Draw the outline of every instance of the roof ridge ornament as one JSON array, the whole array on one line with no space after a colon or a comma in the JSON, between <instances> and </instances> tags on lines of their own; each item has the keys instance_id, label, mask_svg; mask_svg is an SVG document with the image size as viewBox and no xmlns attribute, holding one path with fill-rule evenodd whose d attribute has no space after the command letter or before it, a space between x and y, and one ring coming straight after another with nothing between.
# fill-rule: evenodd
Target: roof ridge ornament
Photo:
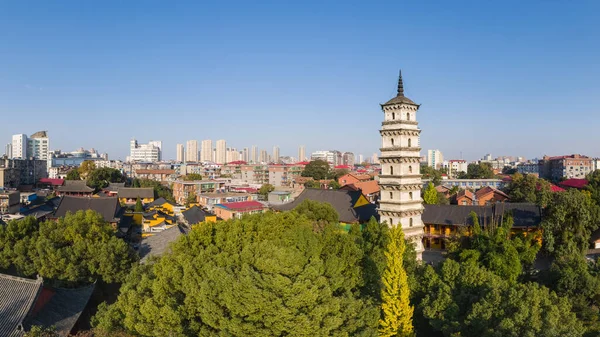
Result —
<instances>
[{"instance_id":1,"label":"roof ridge ornament","mask_svg":"<svg viewBox=\"0 0 600 337\"><path fill-rule=\"evenodd\" d=\"M402 75L401 70L400 68L399 73L398 87L397 91L398 95L396 96L404 96L404 91Z\"/></svg>"}]
</instances>

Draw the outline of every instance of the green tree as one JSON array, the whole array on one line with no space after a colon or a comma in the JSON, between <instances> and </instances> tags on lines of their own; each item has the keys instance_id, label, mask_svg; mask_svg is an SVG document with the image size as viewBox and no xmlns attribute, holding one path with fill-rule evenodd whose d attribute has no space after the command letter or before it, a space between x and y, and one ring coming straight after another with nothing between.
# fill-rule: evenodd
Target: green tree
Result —
<instances>
[{"instance_id":1,"label":"green tree","mask_svg":"<svg viewBox=\"0 0 600 337\"><path fill-rule=\"evenodd\" d=\"M151 263L135 267L122 287L117 301L110 306L102 305L93 322L97 328L106 331L123 328L129 333L145 336L193 335L198 336L280 336L301 334L307 336L374 336L377 324L377 307L359 297L362 252L351 236L340 230L337 225L328 225L321 232L313 231L313 222L292 212L276 213L269 212L240 219L211 223L195 228L172 245L172 251Z\"/></svg>"},{"instance_id":2,"label":"green tree","mask_svg":"<svg viewBox=\"0 0 600 337\"><path fill-rule=\"evenodd\" d=\"M144 208L141 200L138 196L137 198L134 210L136 212L143 212L144 210Z\"/></svg>"},{"instance_id":3,"label":"green tree","mask_svg":"<svg viewBox=\"0 0 600 337\"><path fill-rule=\"evenodd\" d=\"M197 203L197 197L196 193L190 192L192 193L189 193L187 198L186 201L186 207L190 207L191 204L193 204Z\"/></svg>"},{"instance_id":4,"label":"green tree","mask_svg":"<svg viewBox=\"0 0 600 337\"><path fill-rule=\"evenodd\" d=\"M328 184L328 188L330 189L334 189L336 190L340 188L342 186L335 180L331 180Z\"/></svg>"},{"instance_id":5,"label":"green tree","mask_svg":"<svg viewBox=\"0 0 600 337\"><path fill-rule=\"evenodd\" d=\"M129 270L134 259L134 254L123 240L116 237L112 226L103 220L101 215L93 211L79 211L74 214L69 213L56 221L49 220L38 224L36 220L30 217L20 221L11 222L5 227L0 227L0 246L4 246L0 255L0 267L13 266L19 274L28 277L39 275L44 278L59 286L71 286L93 282L99 278L108 283L118 282L122 281Z\"/></svg>"},{"instance_id":6,"label":"green tree","mask_svg":"<svg viewBox=\"0 0 600 337\"><path fill-rule=\"evenodd\" d=\"M67 173L66 180L81 180L81 177L78 170L74 169L73 169Z\"/></svg>"},{"instance_id":7,"label":"green tree","mask_svg":"<svg viewBox=\"0 0 600 337\"><path fill-rule=\"evenodd\" d=\"M441 182L442 178L442 174L440 170L436 170L436 169L430 166L426 165L421 165L420 169L423 179L428 179L435 185L433 186L438 186Z\"/></svg>"},{"instance_id":8,"label":"green tree","mask_svg":"<svg viewBox=\"0 0 600 337\"><path fill-rule=\"evenodd\" d=\"M89 160L85 160L87 161L82 162L79 168L78 167L78 171L82 179L87 179L89 175L92 171L96 170L96 166L94 161Z\"/></svg>"},{"instance_id":9,"label":"green tree","mask_svg":"<svg viewBox=\"0 0 600 337\"><path fill-rule=\"evenodd\" d=\"M125 182L125 178L119 170L111 168L104 167L102 168L95 169L87 173L87 184L88 186L97 190L103 188L107 187L111 183L120 183Z\"/></svg>"},{"instance_id":10,"label":"green tree","mask_svg":"<svg viewBox=\"0 0 600 337\"><path fill-rule=\"evenodd\" d=\"M135 188L139 188L141 187L140 182L141 181L137 178L134 178L131 183L131 187Z\"/></svg>"},{"instance_id":11,"label":"green tree","mask_svg":"<svg viewBox=\"0 0 600 337\"><path fill-rule=\"evenodd\" d=\"M275 189L276 188L272 185L270 184L263 184L259 190L258 189L258 194L261 195L266 198L270 192L274 191Z\"/></svg>"},{"instance_id":12,"label":"green tree","mask_svg":"<svg viewBox=\"0 0 600 337\"><path fill-rule=\"evenodd\" d=\"M174 203L175 201L172 190L167 186L161 184L160 182L148 179L137 179L138 183L139 183L139 187L146 188L154 188L154 195L155 199L159 198L163 198L169 201ZM135 183L135 178L134 181Z\"/></svg>"},{"instance_id":13,"label":"green tree","mask_svg":"<svg viewBox=\"0 0 600 337\"><path fill-rule=\"evenodd\" d=\"M474 163L468 164L467 169L466 178L471 179L491 179L495 176L491 167L489 163L484 162L476 164Z\"/></svg>"},{"instance_id":14,"label":"green tree","mask_svg":"<svg viewBox=\"0 0 600 337\"><path fill-rule=\"evenodd\" d=\"M545 210L542 223L543 233L543 239L545 250L556 257L565 256L582 256L588 249L591 233L598 228L598 224L600 217L600 209L598 205L594 203L589 194L574 189L570 189L560 193L554 193L552 201Z\"/></svg>"},{"instance_id":15,"label":"green tree","mask_svg":"<svg viewBox=\"0 0 600 337\"><path fill-rule=\"evenodd\" d=\"M303 185L307 188L319 189L321 186L319 181L311 180L309 180Z\"/></svg>"},{"instance_id":16,"label":"green tree","mask_svg":"<svg viewBox=\"0 0 600 337\"><path fill-rule=\"evenodd\" d=\"M425 204L437 204L438 202L438 193L433 183L431 182L430 182L424 192L424 194L423 199Z\"/></svg>"},{"instance_id":17,"label":"green tree","mask_svg":"<svg viewBox=\"0 0 600 337\"><path fill-rule=\"evenodd\" d=\"M511 202L524 202L535 203L543 207L547 206L552 197L551 186L549 182L543 179L540 179L535 176L530 174L525 176L519 173L516 173L511 176L511 181L505 189L505 192L509 195Z\"/></svg>"},{"instance_id":18,"label":"green tree","mask_svg":"<svg viewBox=\"0 0 600 337\"><path fill-rule=\"evenodd\" d=\"M311 177L317 181L329 178L329 172L330 168L328 163L323 160L318 159L313 161L306 165L300 176L307 177Z\"/></svg>"},{"instance_id":19,"label":"green tree","mask_svg":"<svg viewBox=\"0 0 600 337\"><path fill-rule=\"evenodd\" d=\"M600 205L600 170L595 170L587 175L586 179L588 180L588 185L585 186L585 190L591 193L591 197L595 202L596 204Z\"/></svg>"},{"instance_id":20,"label":"green tree","mask_svg":"<svg viewBox=\"0 0 600 337\"><path fill-rule=\"evenodd\" d=\"M332 171L331 172L330 177L335 180L337 181L339 178L351 172L347 169L336 169Z\"/></svg>"},{"instance_id":21,"label":"green tree","mask_svg":"<svg viewBox=\"0 0 600 337\"><path fill-rule=\"evenodd\" d=\"M437 192L437 204L442 205L448 205L450 204L450 200L447 198L445 194L441 192Z\"/></svg>"},{"instance_id":22,"label":"green tree","mask_svg":"<svg viewBox=\"0 0 600 337\"><path fill-rule=\"evenodd\" d=\"M414 309L410 304L409 297L409 288L407 275L403 265L403 259L405 248L404 234L400 225L389 229L389 241L385 254L387 265L382 276L383 285L381 299L382 297L382 317L379 322L379 335L388 337L397 336L410 336L413 332L412 318Z\"/></svg>"},{"instance_id":23,"label":"green tree","mask_svg":"<svg viewBox=\"0 0 600 337\"><path fill-rule=\"evenodd\" d=\"M339 215L335 209L331 204L327 203L323 203L316 201L305 199L292 211L305 216L312 221L321 223L321 222L329 224L339 224Z\"/></svg>"},{"instance_id":24,"label":"green tree","mask_svg":"<svg viewBox=\"0 0 600 337\"><path fill-rule=\"evenodd\" d=\"M186 181L198 181L203 179L203 176L200 174L195 173L191 173L191 174L184 175L183 178Z\"/></svg>"}]
</instances>

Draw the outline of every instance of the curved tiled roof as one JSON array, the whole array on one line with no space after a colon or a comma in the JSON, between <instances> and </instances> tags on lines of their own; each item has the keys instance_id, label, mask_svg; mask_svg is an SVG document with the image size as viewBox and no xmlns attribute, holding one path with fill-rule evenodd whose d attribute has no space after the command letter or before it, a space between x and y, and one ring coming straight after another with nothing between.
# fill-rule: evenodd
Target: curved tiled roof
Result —
<instances>
[{"instance_id":1,"label":"curved tiled roof","mask_svg":"<svg viewBox=\"0 0 600 337\"><path fill-rule=\"evenodd\" d=\"M42 278L36 280L28 279L2 274L0 274L0 336L7 337L14 337L21 336L25 333L22 329L24 319L28 314L33 306L42 287Z\"/></svg>"},{"instance_id":2,"label":"curved tiled roof","mask_svg":"<svg viewBox=\"0 0 600 337\"><path fill-rule=\"evenodd\" d=\"M154 196L154 192L153 188L126 188L122 187L124 188L118 188L118 192L117 197L122 198L134 199L138 197L143 198L153 198Z\"/></svg>"},{"instance_id":3,"label":"curved tiled roof","mask_svg":"<svg viewBox=\"0 0 600 337\"><path fill-rule=\"evenodd\" d=\"M396 104L403 104L419 105L407 97L402 95L401 97L400 95L391 99L382 105L384 106Z\"/></svg>"}]
</instances>

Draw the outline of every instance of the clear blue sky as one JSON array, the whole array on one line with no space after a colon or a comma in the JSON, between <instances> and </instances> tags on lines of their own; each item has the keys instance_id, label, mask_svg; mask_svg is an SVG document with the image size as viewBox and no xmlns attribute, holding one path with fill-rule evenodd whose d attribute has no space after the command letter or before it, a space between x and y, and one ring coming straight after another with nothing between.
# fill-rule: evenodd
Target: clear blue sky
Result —
<instances>
[{"instance_id":1,"label":"clear blue sky","mask_svg":"<svg viewBox=\"0 0 600 337\"><path fill-rule=\"evenodd\" d=\"M321 149L338 149L368 156L379 151L382 114L379 105L395 95L397 71L402 67L407 95L422 106L418 117L422 131L422 149L439 148L449 158L477 159L485 154L536 156L580 153L600 157L600 112L600 1L313 1L234 2L230 1L7 1L0 1L0 143L8 143L12 134L49 130L53 148L71 151L81 146L108 152L111 158L125 158L130 138L135 137L140 141L162 140L167 159L175 156L175 145L190 139L226 139L229 146L240 149L255 144L270 151L273 145L280 145L282 155L297 155L297 145L305 143L308 152Z\"/></svg>"}]
</instances>

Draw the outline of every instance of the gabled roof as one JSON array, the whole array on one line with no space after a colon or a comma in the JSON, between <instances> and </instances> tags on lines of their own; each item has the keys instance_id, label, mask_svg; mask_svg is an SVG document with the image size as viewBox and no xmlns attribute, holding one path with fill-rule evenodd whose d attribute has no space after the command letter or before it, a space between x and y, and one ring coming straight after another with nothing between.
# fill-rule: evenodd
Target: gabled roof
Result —
<instances>
[{"instance_id":1,"label":"gabled roof","mask_svg":"<svg viewBox=\"0 0 600 337\"><path fill-rule=\"evenodd\" d=\"M61 186L64 184L65 180L63 179L43 178L42 177L39 181L39 183L44 184L48 184L54 186Z\"/></svg>"},{"instance_id":2,"label":"gabled roof","mask_svg":"<svg viewBox=\"0 0 600 337\"><path fill-rule=\"evenodd\" d=\"M538 226L541 222L542 213L540 207L534 204L528 203L498 203L491 205L482 206L440 205L424 205L424 211L422 215L422 220L424 224L443 225L473 225L470 215L472 211L476 213L479 219L480 225L490 224L494 218L498 223L502 223L502 217L508 213L512 214L514 222L513 227L533 227Z\"/></svg>"},{"instance_id":3,"label":"gabled roof","mask_svg":"<svg viewBox=\"0 0 600 337\"><path fill-rule=\"evenodd\" d=\"M4 274L0 274L0 336L7 337L15 337L23 335L23 331L19 329L26 317L33 307L40 291L42 287L42 279L39 278L35 280L11 276Z\"/></svg>"},{"instance_id":4,"label":"gabled roof","mask_svg":"<svg viewBox=\"0 0 600 337\"><path fill-rule=\"evenodd\" d=\"M154 189L152 188L126 188L122 187L124 188L119 188L118 191L117 196L120 198L135 199L139 197L140 198L153 198L154 196Z\"/></svg>"},{"instance_id":5,"label":"gabled roof","mask_svg":"<svg viewBox=\"0 0 600 337\"><path fill-rule=\"evenodd\" d=\"M353 207L361 196L365 197L360 191L336 190L310 189L305 189L293 202L282 205L272 206L273 209L281 211L288 211L294 209L306 199L314 201L323 202L331 204L338 213L340 221L346 223L363 223L369 221L372 216L378 217L376 206L370 203L356 208Z\"/></svg>"},{"instance_id":6,"label":"gabled roof","mask_svg":"<svg viewBox=\"0 0 600 337\"><path fill-rule=\"evenodd\" d=\"M148 205L153 206L161 206L166 203L172 205L172 206L176 206L176 205L162 197L160 197Z\"/></svg>"},{"instance_id":7,"label":"gabled roof","mask_svg":"<svg viewBox=\"0 0 600 337\"><path fill-rule=\"evenodd\" d=\"M445 193L450 191L452 189L444 185L439 185L435 187L436 191L441 193Z\"/></svg>"},{"instance_id":8,"label":"gabled roof","mask_svg":"<svg viewBox=\"0 0 600 337\"><path fill-rule=\"evenodd\" d=\"M565 188L571 188L582 189L586 186L588 185L588 181L585 179L581 179L571 178L559 183L559 185Z\"/></svg>"},{"instance_id":9,"label":"gabled roof","mask_svg":"<svg viewBox=\"0 0 600 337\"><path fill-rule=\"evenodd\" d=\"M501 191L492 187L488 186L487 186L478 190L475 194L475 195L477 198L478 199L490 193L496 193L508 199L509 197L508 195Z\"/></svg>"},{"instance_id":10,"label":"gabled roof","mask_svg":"<svg viewBox=\"0 0 600 337\"><path fill-rule=\"evenodd\" d=\"M119 190L120 189L125 187L125 183L108 183L110 184L106 187L102 189L105 191L110 191L115 192Z\"/></svg>"},{"instance_id":11,"label":"gabled roof","mask_svg":"<svg viewBox=\"0 0 600 337\"><path fill-rule=\"evenodd\" d=\"M65 180L64 185L58 187L58 191L63 192L88 192L90 193L94 191L94 189L87 186L85 180Z\"/></svg>"},{"instance_id":12,"label":"gabled roof","mask_svg":"<svg viewBox=\"0 0 600 337\"><path fill-rule=\"evenodd\" d=\"M183 226L176 225L170 228L143 239L139 251L139 255L143 264L150 256L159 256L165 253L168 249L170 244L175 241L183 234L187 234L189 230Z\"/></svg>"},{"instance_id":13,"label":"gabled roof","mask_svg":"<svg viewBox=\"0 0 600 337\"><path fill-rule=\"evenodd\" d=\"M456 196L457 199L465 197L471 200L475 199L474 198L474 195L472 191L465 189L463 189L459 191Z\"/></svg>"},{"instance_id":14,"label":"gabled roof","mask_svg":"<svg viewBox=\"0 0 600 337\"><path fill-rule=\"evenodd\" d=\"M60 336L68 336L85 308L95 288L95 283L84 287L74 289L52 288L44 288L41 295L51 296L48 302L43 303L41 308L37 312L33 313L33 316L27 319L24 325L27 330L34 326L54 327L56 332ZM34 311L37 309L37 303Z\"/></svg>"},{"instance_id":15,"label":"gabled roof","mask_svg":"<svg viewBox=\"0 0 600 337\"><path fill-rule=\"evenodd\" d=\"M205 217L210 214L207 213L199 207L198 206L194 206L182 212L182 214L184 218L189 225L197 224L202 222L205 221Z\"/></svg>"},{"instance_id":16,"label":"gabled roof","mask_svg":"<svg viewBox=\"0 0 600 337\"><path fill-rule=\"evenodd\" d=\"M369 195L380 192L380 188L378 182L374 180L369 180L371 181L361 181L343 186L341 189L344 189L356 191L362 191L363 194L368 195Z\"/></svg>"},{"instance_id":17,"label":"gabled roof","mask_svg":"<svg viewBox=\"0 0 600 337\"><path fill-rule=\"evenodd\" d=\"M54 215L56 217L63 217L69 212L74 213L80 210L93 210L101 214L106 222L115 222L120 216L121 208L117 197L98 198L82 197L68 196L64 196L61 201Z\"/></svg>"}]
</instances>

